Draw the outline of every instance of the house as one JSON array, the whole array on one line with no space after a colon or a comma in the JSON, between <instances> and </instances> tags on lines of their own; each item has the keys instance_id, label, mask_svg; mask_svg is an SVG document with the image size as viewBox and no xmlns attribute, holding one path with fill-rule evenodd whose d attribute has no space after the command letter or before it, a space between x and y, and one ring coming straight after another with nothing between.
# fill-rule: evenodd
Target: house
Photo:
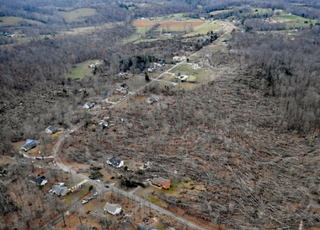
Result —
<instances>
[{"instance_id":1,"label":"house","mask_svg":"<svg viewBox=\"0 0 320 230\"><path fill-rule=\"evenodd\" d=\"M103 100L107 98L108 96L108 92L106 92L102 94L101 97Z\"/></svg>"},{"instance_id":2,"label":"house","mask_svg":"<svg viewBox=\"0 0 320 230\"><path fill-rule=\"evenodd\" d=\"M154 72L156 70L156 66L155 65L153 66L149 68L148 67L148 72Z\"/></svg>"},{"instance_id":3,"label":"house","mask_svg":"<svg viewBox=\"0 0 320 230\"><path fill-rule=\"evenodd\" d=\"M26 152L27 151L31 149L36 147L37 145L35 141L33 140L27 140L26 144L21 147L22 150Z\"/></svg>"},{"instance_id":4,"label":"house","mask_svg":"<svg viewBox=\"0 0 320 230\"><path fill-rule=\"evenodd\" d=\"M47 184L48 182L45 177L46 176L40 176L42 177L38 176L30 176L30 181L37 184L39 186L43 186Z\"/></svg>"},{"instance_id":5,"label":"house","mask_svg":"<svg viewBox=\"0 0 320 230\"><path fill-rule=\"evenodd\" d=\"M157 65L155 66L162 67L166 65L161 61L154 64Z\"/></svg>"},{"instance_id":6,"label":"house","mask_svg":"<svg viewBox=\"0 0 320 230\"><path fill-rule=\"evenodd\" d=\"M94 105L94 103L88 102L86 104L85 102L84 108L87 109L91 109Z\"/></svg>"},{"instance_id":7,"label":"house","mask_svg":"<svg viewBox=\"0 0 320 230\"><path fill-rule=\"evenodd\" d=\"M151 97L146 99L146 103L148 104L152 104L158 102L158 98L157 98L153 96Z\"/></svg>"},{"instance_id":8,"label":"house","mask_svg":"<svg viewBox=\"0 0 320 230\"><path fill-rule=\"evenodd\" d=\"M121 72L117 74L118 77L123 78L127 78L127 75L129 75L125 72Z\"/></svg>"},{"instance_id":9,"label":"house","mask_svg":"<svg viewBox=\"0 0 320 230\"><path fill-rule=\"evenodd\" d=\"M145 225L139 225L137 229L138 230L156 230L156 227L152 225L153 226Z\"/></svg>"},{"instance_id":10,"label":"house","mask_svg":"<svg viewBox=\"0 0 320 230\"><path fill-rule=\"evenodd\" d=\"M170 180L167 180L163 178L159 177L155 178L153 178L151 182L151 183L160 187L164 189L169 189L170 187Z\"/></svg>"},{"instance_id":11,"label":"house","mask_svg":"<svg viewBox=\"0 0 320 230\"><path fill-rule=\"evenodd\" d=\"M123 161L114 157L112 158L111 158L107 160L107 164L112 165L114 167L118 168L123 167L124 163Z\"/></svg>"},{"instance_id":12,"label":"house","mask_svg":"<svg viewBox=\"0 0 320 230\"><path fill-rule=\"evenodd\" d=\"M47 134L53 134L57 132L58 131L54 126L50 126L46 128L45 131Z\"/></svg>"},{"instance_id":13,"label":"house","mask_svg":"<svg viewBox=\"0 0 320 230\"><path fill-rule=\"evenodd\" d=\"M186 57L184 56L174 56L173 59L173 61L181 61L186 60Z\"/></svg>"},{"instance_id":14,"label":"house","mask_svg":"<svg viewBox=\"0 0 320 230\"><path fill-rule=\"evenodd\" d=\"M126 91L129 87L126 83L122 83L124 84L121 84L119 88L115 90L118 92Z\"/></svg>"},{"instance_id":15,"label":"house","mask_svg":"<svg viewBox=\"0 0 320 230\"><path fill-rule=\"evenodd\" d=\"M107 202L104 207L103 209L105 209L103 210L113 215L118 215L120 213L122 209L120 205L118 204L112 204Z\"/></svg>"},{"instance_id":16,"label":"house","mask_svg":"<svg viewBox=\"0 0 320 230\"><path fill-rule=\"evenodd\" d=\"M186 79L190 76L182 75L178 75L174 77L176 78L174 79L176 79L183 81L181 82L186 81Z\"/></svg>"},{"instance_id":17,"label":"house","mask_svg":"<svg viewBox=\"0 0 320 230\"><path fill-rule=\"evenodd\" d=\"M65 183L57 183L57 184L53 186L51 190L50 189L49 194L54 195L61 196L65 196L69 191L69 189L63 184Z\"/></svg>"}]
</instances>

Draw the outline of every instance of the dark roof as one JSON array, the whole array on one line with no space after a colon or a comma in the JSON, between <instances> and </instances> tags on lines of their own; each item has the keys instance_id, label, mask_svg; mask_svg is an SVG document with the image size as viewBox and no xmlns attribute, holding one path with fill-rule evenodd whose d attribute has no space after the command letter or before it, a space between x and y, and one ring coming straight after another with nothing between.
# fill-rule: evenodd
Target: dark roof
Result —
<instances>
[{"instance_id":1,"label":"dark roof","mask_svg":"<svg viewBox=\"0 0 320 230\"><path fill-rule=\"evenodd\" d=\"M40 184L45 180L47 179L43 176L41 177L37 177L35 181L36 183L40 185Z\"/></svg>"},{"instance_id":2,"label":"dark roof","mask_svg":"<svg viewBox=\"0 0 320 230\"><path fill-rule=\"evenodd\" d=\"M111 158L108 160L111 164L115 166L119 166L122 160L118 159L114 157L112 158Z\"/></svg>"},{"instance_id":3,"label":"dark roof","mask_svg":"<svg viewBox=\"0 0 320 230\"><path fill-rule=\"evenodd\" d=\"M57 130L54 126L50 126L46 128L49 129L52 133L53 131L53 133L57 131Z\"/></svg>"},{"instance_id":4,"label":"dark roof","mask_svg":"<svg viewBox=\"0 0 320 230\"><path fill-rule=\"evenodd\" d=\"M104 99L108 97L108 92L106 92L100 96L103 98Z\"/></svg>"},{"instance_id":5,"label":"dark roof","mask_svg":"<svg viewBox=\"0 0 320 230\"><path fill-rule=\"evenodd\" d=\"M34 141L32 141L28 143L21 147L28 150L32 148L36 147L36 142Z\"/></svg>"}]
</instances>

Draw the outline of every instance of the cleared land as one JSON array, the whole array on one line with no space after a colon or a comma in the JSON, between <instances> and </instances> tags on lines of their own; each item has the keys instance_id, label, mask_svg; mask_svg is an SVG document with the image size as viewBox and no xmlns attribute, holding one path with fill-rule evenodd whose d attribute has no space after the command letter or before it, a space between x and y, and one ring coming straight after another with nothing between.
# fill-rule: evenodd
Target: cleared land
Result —
<instances>
[{"instance_id":1,"label":"cleared land","mask_svg":"<svg viewBox=\"0 0 320 230\"><path fill-rule=\"evenodd\" d=\"M82 21L86 18L85 17L94 15L96 14L96 10L95 9L87 8L80 8L82 9L78 9L67 12L60 12L61 18L62 16L67 23Z\"/></svg>"},{"instance_id":2,"label":"cleared land","mask_svg":"<svg viewBox=\"0 0 320 230\"><path fill-rule=\"evenodd\" d=\"M71 73L66 77L69 78L76 80L79 80L86 76L93 76L93 72L92 74L93 68L89 68L88 66L93 63L93 64L99 61L100 60L90 60L80 63L76 64L73 68Z\"/></svg>"},{"instance_id":3,"label":"cleared land","mask_svg":"<svg viewBox=\"0 0 320 230\"><path fill-rule=\"evenodd\" d=\"M21 22L28 22L26 23L31 24L42 25L43 23L33 20L23 19L25 18L19 17L0 17L0 26L20 26L21 24Z\"/></svg>"},{"instance_id":4,"label":"cleared land","mask_svg":"<svg viewBox=\"0 0 320 230\"><path fill-rule=\"evenodd\" d=\"M140 27L150 27L156 24L160 24L160 27L185 27L190 26L195 27L200 25L204 23L205 22L199 21L154 21L140 20L136 20L134 23L135 26Z\"/></svg>"}]
</instances>

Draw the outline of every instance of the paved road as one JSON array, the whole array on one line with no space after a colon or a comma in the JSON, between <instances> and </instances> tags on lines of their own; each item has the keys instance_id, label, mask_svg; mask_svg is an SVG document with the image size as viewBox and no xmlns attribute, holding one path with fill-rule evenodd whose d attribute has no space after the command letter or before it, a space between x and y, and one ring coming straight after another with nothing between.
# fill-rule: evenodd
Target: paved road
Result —
<instances>
[{"instance_id":1,"label":"paved road","mask_svg":"<svg viewBox=\"0 0 320 230\"><path fill-rule=\"evenodd\" d=\"M102 183L103 182L98 182L90 179L86 176L80 173L78 173L69 167L63 164L59 157L58 152L62 143L71 135L67 134L60 138L53 148L52 152L52 156L55 158L57 166L63 170L75 174L86 182L88 181L93 184L97 185L97 192L105 192L111 189L115 192L120 194L130 199L140 203L142 206L146 206L151 208L169 217L186 225L191 228L198 230L207 230L207 228L201 227L195 224L184 218L177 215L154 204L140 197L134 195L133 193L124 191L124 190L117 188L110 184L110 188L105 188ZM173 66L169 69L162 73L157 77L153 79L145 85L139 88L134 92L131 93L129 97L126 98L128 101L128 98L136 94L154 81L158 81L162 76L181 64L186 63L186 59ZM70 213L74 211L81 206L81 201L76 203L69 208L68 213ZM50 223L53 227L62 220L62 214ZM82 127L84 125L83 123L72 129L75 131ZM125 100L113 104L110 108L117 106ZM217 42L226 34L231 32L229 31L220 36ZM189 56L194 56L202 50L200 50ZM30 158L34 158L29 156L25 154L25 157ZM47 230L46 225L42 230Z\"/></svg>"}]
</instances>

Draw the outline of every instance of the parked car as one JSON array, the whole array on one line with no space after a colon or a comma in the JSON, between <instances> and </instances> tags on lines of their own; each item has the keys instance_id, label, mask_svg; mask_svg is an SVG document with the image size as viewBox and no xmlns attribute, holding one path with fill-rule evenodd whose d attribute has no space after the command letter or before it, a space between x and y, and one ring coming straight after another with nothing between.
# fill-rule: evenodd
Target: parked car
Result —
<instances>
[{"instance_id":1,"label":"parked car","mask_svg":"<svg viewBox=\"0 0 320 230\"><path fill-rule=\"evenodd\" d=\"M107 184L104 186L107 188L109 188L109 185Z\"/></svg>"},{"instance_id":2,"label":"parked car","mask_svg":"<svg viewBox=\"0 0 320 230\"><path fill-rule=\"evenodd\" d=\"M89 202L87 201L89 200L85 199L83 201L82 199L82 204L85 204Z\"/></svg>"}]
</instances>

